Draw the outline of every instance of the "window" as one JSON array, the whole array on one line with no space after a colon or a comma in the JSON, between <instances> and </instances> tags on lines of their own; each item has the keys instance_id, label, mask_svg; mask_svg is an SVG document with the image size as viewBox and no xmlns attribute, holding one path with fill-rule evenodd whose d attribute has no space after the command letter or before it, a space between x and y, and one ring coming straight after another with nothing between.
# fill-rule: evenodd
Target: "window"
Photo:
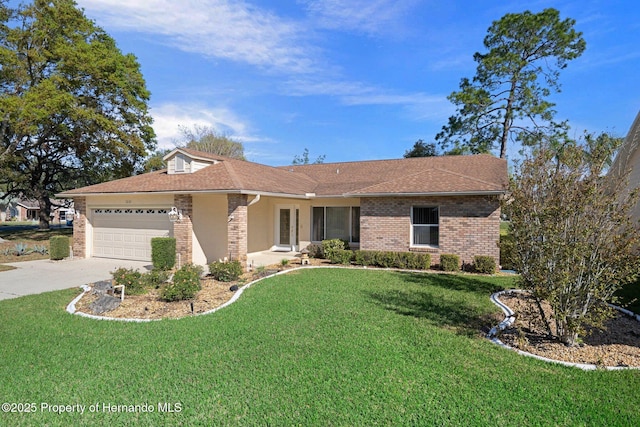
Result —
<instances>
[{"instance_id":1,"label":"window","mask_svg":"<svg viewBox=\"0 0 640 427\"><path fill-rule=\"evenodd\" d=\"M312 241L321 241L327 239L340 239L348 241L352 243L358 243L360 240L360 207L313 207L312 212Z\"/></svg>"},{"instance_id":2,"label":"window","mask_svg":"<svg viewBox=\"0 0 640 427\"><path fill-rule=\"evenodd\" d=\"M436 207L420 207L414 206L411 213L412 227L412 246L432 246L437 247L439 244L439 209Z\"/></svg>"},{"instance_id":3,"label":"window","mask_svg":"<svg viewBox=\"0 0 640 427\"><path fill-rule=\"evenodd\" d=\"M182 156L178 155L176 155L175 160L175 171L178 172L183 172L184 170L184 159Z\"/></svg>"}]
</instances>

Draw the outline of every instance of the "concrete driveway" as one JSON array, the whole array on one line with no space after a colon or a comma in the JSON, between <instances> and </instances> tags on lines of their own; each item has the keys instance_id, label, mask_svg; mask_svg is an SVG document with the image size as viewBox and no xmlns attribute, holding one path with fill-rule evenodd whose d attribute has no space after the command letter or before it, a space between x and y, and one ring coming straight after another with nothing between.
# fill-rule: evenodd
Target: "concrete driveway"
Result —
<instances>
[{"instance_id":1,"label":"concrete driveway","mask_svg":"<svg viewBox=\"0 0 640 427\"><path fill-rule=\"evenodd\" d=\"M77 287L97 281L109 279L113 276L109 273L121 267L132 268L142 271L149 271L152 267L150 262L119 260L95 258L81 259L57 261L45 260L30 261L4 264L17 267L13 270L0 272L0 300L14 298L26 295Z\"/></svg>"}]
</instances>

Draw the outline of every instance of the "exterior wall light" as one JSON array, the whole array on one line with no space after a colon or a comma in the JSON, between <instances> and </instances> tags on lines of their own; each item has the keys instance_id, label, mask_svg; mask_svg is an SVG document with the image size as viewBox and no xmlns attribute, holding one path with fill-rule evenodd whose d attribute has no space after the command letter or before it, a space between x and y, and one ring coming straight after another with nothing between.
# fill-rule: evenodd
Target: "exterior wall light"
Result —
<instances>
[{"instance_id":1,"label":"exterior wall light","mask_svg":"<svg viewBox=\"0 0 640 427\"><path fill-rule=\"evenodd\" d=\"M169 219L172 222L181 221L182 219L182 213L183 212L179 211L174 205L168 213Z\"/></svg>"}]
</instances>

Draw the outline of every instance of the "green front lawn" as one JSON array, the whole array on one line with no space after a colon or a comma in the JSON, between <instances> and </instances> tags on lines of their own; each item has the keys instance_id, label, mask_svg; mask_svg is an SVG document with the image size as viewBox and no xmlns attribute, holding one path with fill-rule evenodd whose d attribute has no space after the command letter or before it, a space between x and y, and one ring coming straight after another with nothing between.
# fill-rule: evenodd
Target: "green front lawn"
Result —
<instances>
[{"instance_id":1,"label":"green front lawn","mask_svg":"<svg viewBox=\"0 0 640 427\"><path fill-rule=\"evenodd\" d=\"M0 425L375 425L638 425L640 421L640 371L586 372L526 358L491 344L477 330L491 325L500 316L488 297L495 289L512 286L513 278L407 273L369 270L311 269L264 280L250 288L236 303L212 315L140 324L91 320L64 313L64 307L78 292L70 290L0 301L0 394L3 402L35 403L36 413L0 413ZM42 411L42 405L86 405L85 414L58 414ZM112 405L150 405L155 412L115 412ZM160 412L164 403L179 404L180 412ZM96 402L100 412L87 413Z\"/></svg>"}]
</instances>

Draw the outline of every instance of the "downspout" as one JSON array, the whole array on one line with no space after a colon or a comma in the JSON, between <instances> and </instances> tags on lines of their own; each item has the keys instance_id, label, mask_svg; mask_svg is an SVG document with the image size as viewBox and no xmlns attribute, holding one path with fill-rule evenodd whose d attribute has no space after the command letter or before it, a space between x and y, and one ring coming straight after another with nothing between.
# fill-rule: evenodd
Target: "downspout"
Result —
<instances>
[{"instance_id":1,"label":"downspout","mask_svg":"<svg viewBox=\"0 0 640 427\"><path fill-rule=\"evenodd\" d=\"M259 202L261 198L261 194L257 194L255 198L247 205L247 208Z\"/></svg>"}]
</instances>

